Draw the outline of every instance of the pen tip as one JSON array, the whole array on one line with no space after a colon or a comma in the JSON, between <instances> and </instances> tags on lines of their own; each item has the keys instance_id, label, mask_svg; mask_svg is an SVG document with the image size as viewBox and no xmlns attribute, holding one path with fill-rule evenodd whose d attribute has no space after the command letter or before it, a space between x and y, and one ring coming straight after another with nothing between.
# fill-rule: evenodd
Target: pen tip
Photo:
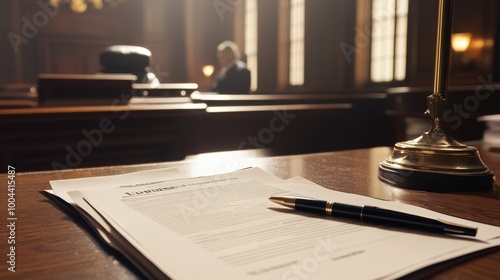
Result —
<instances>
[{"instance_id":1,"label":"pen tip","mask_svg":"<svg viewBox=\"0 0 500 280\"><path fill-rule=\"evenodd\" d=\"M269 200L273 202L278 203L282 200L277 197L274 197L272 196L268 198Z\"/></svg>"},{"instance_id":2,"label":"pen tip","mask_svg":"<svg viewBox=\"0 0 500 280\"><path fill-rule=\"evenodd\" d=\"M295 207L295 198L289 197L277 197L271 196L273 197L269 197L269 201L270 200L275 203L289 207Z\"/></svg>"}]
</instances>

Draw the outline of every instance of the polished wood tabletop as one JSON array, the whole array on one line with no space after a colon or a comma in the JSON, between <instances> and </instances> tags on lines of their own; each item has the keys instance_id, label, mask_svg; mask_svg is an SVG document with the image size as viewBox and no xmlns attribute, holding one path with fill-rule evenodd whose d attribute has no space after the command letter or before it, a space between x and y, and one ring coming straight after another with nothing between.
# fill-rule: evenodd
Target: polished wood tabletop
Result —
<instances>
[{"instance_id":1,"label":"polished wood tabletop","mask_svg":"<svg viewBox=\"0 0 500 280\"><path fill-rule=\"evenodd\" d=\"M3 257L0 279L133 279L142 278L141 274L125 259L101 242L85 223L76 216L64 211L39 192L50 188L49 180L118 174L149 169L170 167L175 168L189 176L207 175L223 172L228 172L248 166L257 166L283 179L295 176L301 176L330 189L369 196L423 207L443 213L494 225L500 226L500 191L498 187L491 191L444 193L402 189L391 186L378 180L378 164L391 153L391 148L381 147L368 149L288 156L266 156L266 151L248 153L243 151L200 155L186 158L184 161L149 164L37 172L24 172L15 169L15 229L10 235L14 234L15 244L15 272L9 271L5 256L10 253L10 246L5 236L7 226L2 225L1 253ZM428 279L497 279L500 274L500 250L492 250L483 254L453 264L447 267L431 268L412 276ZM5 174L0 174L4 186L0 188L0 195L3 207L2 218L5 224L9 225L7 206L9 196L7 166L3 166ZM481 149L481 157L488 167L496 174L500 174L500 154Z\"/></svg>"}]
</instances>

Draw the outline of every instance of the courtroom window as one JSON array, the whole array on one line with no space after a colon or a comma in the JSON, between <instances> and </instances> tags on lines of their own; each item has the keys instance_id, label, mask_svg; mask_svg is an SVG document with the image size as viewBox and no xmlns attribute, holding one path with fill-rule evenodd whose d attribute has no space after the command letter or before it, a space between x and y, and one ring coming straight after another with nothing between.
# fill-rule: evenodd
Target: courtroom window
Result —
<instances>
[{"instance_id":1,"label":"courtroom window","mask_svg":"<svg viewBox=\"0 0 500 280\"><path fill-rule=\"evenodd\" d=\"M290 32L289 71L289 83L293 86L299 86L304 84L304 48L305 26L305 0L290 0Z\"/></svg>"},{"instance_id":2,"label":"courtroom window","mask_svg":"<svg viewBox=\"0 0 500 280\"><path fill-rule=\"evenodd\" d=\"M403 81L406 77L407 41L408 19L408 8L409 0L372 0L372 15L371 51L370 74L371 82L384 82Z\"/></svg>"},{"instance_id":3,"label":"courtroom window","mask_svg":"<svg viewBox=\"0 0 500 280\"><path fill-rule=\"evenodd\" d=\"M251 73L251 83L250 90L255 91L258 85L257 76L258 64L257 66L258 50L257 46L258 40L258 20L257 22L258 15L257 13L258 9L257 4L257 0L245 0L245 29L244 33L245 39L245 53L247 62L247 66Z\"/></svg>"}]
</instances>

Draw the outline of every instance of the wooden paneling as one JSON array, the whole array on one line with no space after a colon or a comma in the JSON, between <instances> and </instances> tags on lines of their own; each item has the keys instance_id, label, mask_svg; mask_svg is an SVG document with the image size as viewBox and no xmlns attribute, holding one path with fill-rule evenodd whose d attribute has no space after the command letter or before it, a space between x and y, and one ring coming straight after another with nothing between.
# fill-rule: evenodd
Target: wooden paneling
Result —
<instances>
[{"instance_id":1,"label":"wooden paneling","mask_svg":"<svg viewBox=\"0 0 500 280\"><path fill-rule=\"evenodd\" d=\"M492 76L493 80L498 81L500 81L500 30L496 28L495 32L494 43L494 49L493 60L492 62L494 66L493 67L493 72ZM496 11L496 15L500 15L500 5L497 4Z\"/></svg>"},{"instance_id":2,"label":"wooden paneling","mask_svg":"<svg viewBox=\"0 0 500 280\"><path fill-rule=\"evenodd\" d=\"M161 82L166 83L188 82L185 57L186 59L185 15L186 17L184 0L143 0L143 10L144 26L142 36L143 45L152 52L151 70L155 73Z\"/></svg>"},{"instance_id":3,"label":"wooden paneling","mask_svg":"<svg viewBox=\"0 0 500 280\"><path fill-rule=\"evenodd\" d=\"M258 62L258 92L275 92L278 86L277 84L278 64L278 18L277 16L279 8L279 1L272 1L262 0L258 2Z\"/></svg>"},{"instance_id":4,"label":"wooden paneling","mask_svg":"<svg viewBox=\"0 0 500 280\"><path fill-rule=\"evenodd\" d=\"M356 20L355 16L356 10L356 1L348 0L337 1L323 0L316 1L306 1L306 11L305 18L306 22L305 39L305 84L304 88L311 89L327 89L352 88L354 63L347 60L340 46L344 43L354 44Z\"/></svg>"},{"instance_id":5,"label":"wooden paneling","mask_svg":"<svg viewBox=\"0 0 500 280\"><path fill-rule=\"evenodd\" d=\"M46 73L96 73L102 69L99 60L99 56L103 49L115 42L106 38L92 37L86 38L70 36L59 36L45 35L40 38L41 43L38 49L40 58L39 63L39 73Z\"/></svg>"},{"instance_id":6,"label":"wooden paneling","mask_svg":"<svg viewBox=\"0 0 500 280\"><path fill-rule=\"evenodd\" d=\"M0 34L2 34L3 38L0 42L0 63L3 67L0 67L0 84L13 83L20 82L19 78L20 74L17 66L20 62L16 50L17 45L16 40L10 38L9 36L19 35L18 28L14 26L13 18L19 19L19 10L14 1L4 1L2 8L0 11Z\"/></svg>"},{"instance_id":7,"label":"wooden paneling","mask_svg":"<svg viewBox=\"0 0 500 280\"><path fill-rule=\"evenodd\" d=\"M19 52L15 54L14 62L10 58L9 68L16 69L18 73L15 82L34 83L39 72L65 73L92 73L99 70L99 53L105 47L111 44L131 44L139 42L138 37L142 28L142 19L140 2L134 1L127 1L115 8L105 7L101 10L97 11L90 8L85 13L79 14L74 13L66 5L58 8L47 8L47 1L8 1L13 3L10 10L16 12L6 18L11 22L10 30L26 39L19 47ZM9 56L9 52L3 55Z\"/></svg>"}]
</instances>

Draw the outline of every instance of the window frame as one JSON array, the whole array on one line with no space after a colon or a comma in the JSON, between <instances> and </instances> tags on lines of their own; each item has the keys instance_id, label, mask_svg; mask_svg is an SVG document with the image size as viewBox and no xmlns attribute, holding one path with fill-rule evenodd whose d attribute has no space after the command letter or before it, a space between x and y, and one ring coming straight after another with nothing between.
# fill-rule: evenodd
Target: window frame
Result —
<instances>
[{"instance_id":1,"label":"window frame","mask_svg":"<svg viewBox=\"0 0 500 280\"><path fill-rule=\"evenodd\" d=\"M371 28L370 41L370 47L368 53L368 67L369 67L367 80L369 85L395 85L404 84L408 78L408 70L409 51L408 47L409 39L409 12L410 0L386 0L389 1L394 1L394 9L391 14L393 21L392 45L393 51L391 55L392 57L392 78L388 80L377 81L373 80L372 72L373 62L373 35L374 29L373 6L374 2L380 0L370 0L370 14L369 19ZM405 19L405 31L404 35L406 39L404 45L404 78L400 79L396 79L396 67L398 52L397 43L399 38L398 37L398 27L398 23L402 18ZM402 17L398 11L400 1L406 1L406 9Z\"/></svg>"}]
</instances>

